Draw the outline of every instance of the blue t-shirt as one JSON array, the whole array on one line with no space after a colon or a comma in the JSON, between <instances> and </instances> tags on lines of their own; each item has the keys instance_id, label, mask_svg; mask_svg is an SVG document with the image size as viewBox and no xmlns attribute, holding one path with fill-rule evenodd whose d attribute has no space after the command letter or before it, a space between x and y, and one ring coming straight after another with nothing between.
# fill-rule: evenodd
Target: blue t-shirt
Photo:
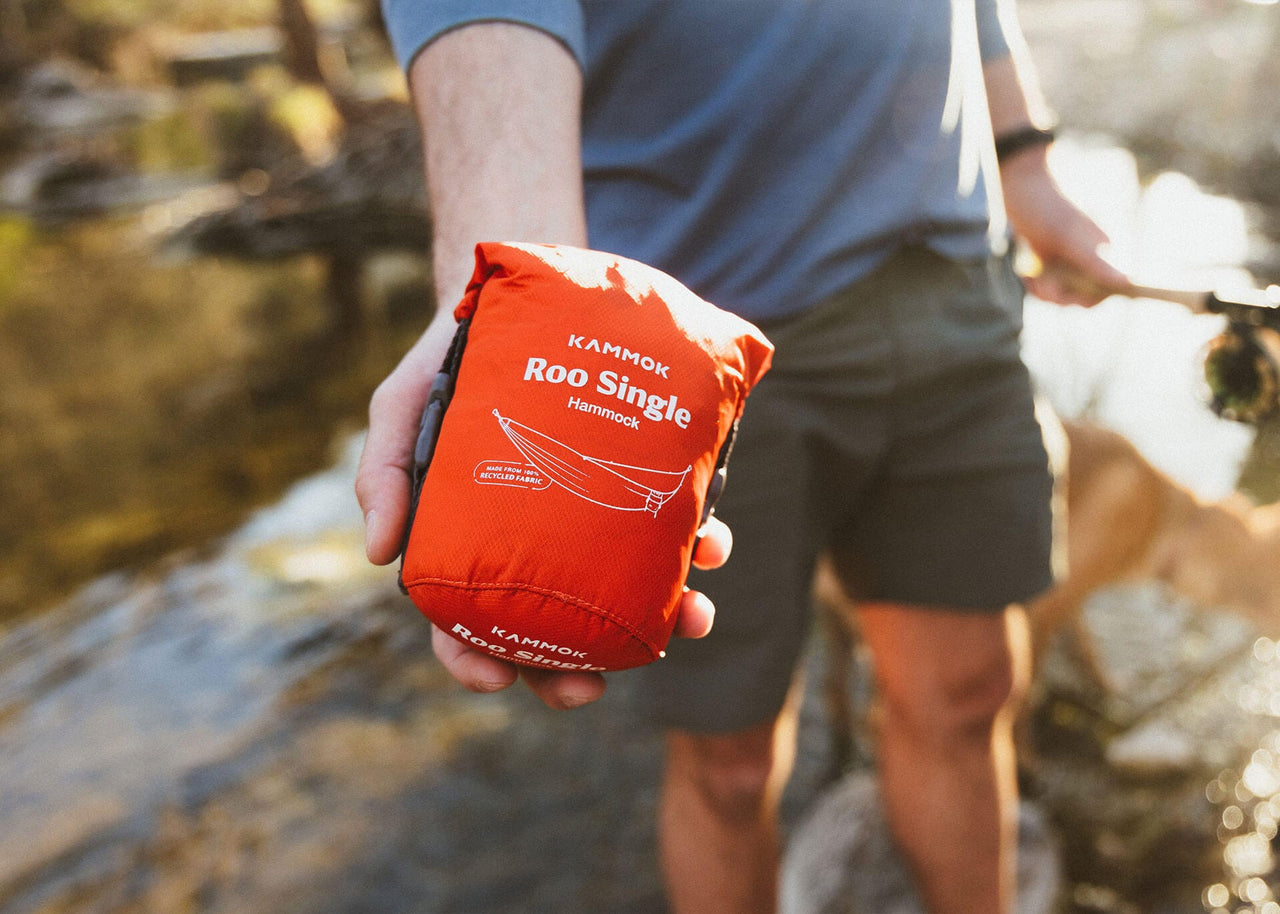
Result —
<instances>
[{"instance_id":1,"label":"blue t-shirt","mask_svg":"<svg viewBox=\"0 0 1280 914\"><path fill-rule=\"evenodd\" d=\"M903 244L921 243L954 258L984 257L1003 236L998 186L981 63L1007 51L994 0L382 0L393 44L404 67L430 39L462 24L485 20L519 21L557 36L573 54L584 72L583 161L590 246L647 262L674 275L712 302L752 319L766 320L802 310L851 285Z\"/></svg>"}]
</instances>

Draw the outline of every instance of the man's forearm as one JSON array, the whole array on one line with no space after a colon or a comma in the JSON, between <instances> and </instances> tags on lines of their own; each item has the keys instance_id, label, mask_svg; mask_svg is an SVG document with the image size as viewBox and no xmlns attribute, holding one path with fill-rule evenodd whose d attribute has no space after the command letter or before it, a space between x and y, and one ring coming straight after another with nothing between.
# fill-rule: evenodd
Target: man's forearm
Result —
<instances>
[{"instance_id":1,"label":"man's forearm","mask_svg":"<svg viewBox=\"0 0 1280 914\"><path fill-rule=\"evenodd\" d=\"M415 60L408 74L415 106L423 131L429 203L433 222L433 264L439 307L445 313L460 297L472 272L474 244L486 240L513 240L586 245L580 150L581 73L570 51L542 31L511 23L487 22L461 27L434 40Z\"/></svg>"},{"instance_id":2,"label":"man's forearm","mask_svg":"<svg viewBox=\"0 0 1280 914\"><path fill-rule=\"evenodd\" d=\"M1029 50L1017 19L1015 4L1010 0L1001 0L997 3L999 23L1009 53L986 60L983 69L993 133L998 137L1027 126L1048 127L1054 119L1041 91Z\"/></svg>"}]
</instances>

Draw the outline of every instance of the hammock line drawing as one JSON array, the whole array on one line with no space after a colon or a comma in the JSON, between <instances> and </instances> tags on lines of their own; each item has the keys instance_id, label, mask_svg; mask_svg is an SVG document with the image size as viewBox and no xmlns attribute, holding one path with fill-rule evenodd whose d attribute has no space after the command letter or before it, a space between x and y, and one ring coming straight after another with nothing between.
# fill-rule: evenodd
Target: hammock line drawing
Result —
<instances>
[{"instance_id":1,"label":"hammock line drawing","mask_svg":"<svg viewBox=\"0 0 1280 914\"><path fill-rule=\"evenodd\" d=\"M504 416L496 408L493 412L506 436L523 456L555 483L581 498L604 507L627 511L647 511L655 516L660 508L683 486L685 479L692 469L691 465L680 471L665 471L608 461L584 455L560 441Z\"/></svg>"}]
</instances>

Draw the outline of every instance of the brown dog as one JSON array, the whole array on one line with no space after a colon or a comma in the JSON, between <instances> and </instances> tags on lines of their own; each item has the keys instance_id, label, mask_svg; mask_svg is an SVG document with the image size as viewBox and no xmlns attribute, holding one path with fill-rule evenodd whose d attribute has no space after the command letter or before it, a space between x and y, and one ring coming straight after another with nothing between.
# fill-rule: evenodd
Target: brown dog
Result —
<instances>
[{"instance_id":1,"label":"brown dog","mask_svg":"<svg viewBox=\"0 0 1280 914\"><path fill-rule=\"evenodd\" d=\"M1280 633L1280 505L1255 506L1241 495L1215 502L1203 501L1151 465L1130 442L1115 432L1084 423L1062 422L1066 441L1065 471L1058 475L1065 508L1065 568L1056 585L1027 606L1035 647L1041 651L1054 633L1077 619L1082 602L1096 589L1125 580L1163 581L1202 609L1231 611L1249 619L1262 633Z\"/></svg>"}]
</instances>

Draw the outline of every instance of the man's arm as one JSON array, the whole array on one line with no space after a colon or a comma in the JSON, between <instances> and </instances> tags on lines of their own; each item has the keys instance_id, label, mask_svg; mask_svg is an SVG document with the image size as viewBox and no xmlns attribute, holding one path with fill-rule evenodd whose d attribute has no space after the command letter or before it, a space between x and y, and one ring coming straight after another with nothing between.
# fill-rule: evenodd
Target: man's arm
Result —
<instances>
[{"instance_id":1,"label":"man's arm","mask_svg":"<svg viewBox=\"0 0 1280 914\"><path fill-rule=\"evenodd\" d=\"M411 92L423 135L430 208L435 227L433 261L440 308L449 311L460 298L472 271L474 243L483 240L517 240L586 245L579 130L582 86L580 68L567 48L549 35L521 24L486 22L460 28L435 39L415 60L409 72Z\"/></svg>"},{"instance_id":2,"label":"man's arm","mask_svg":"<svg viewBox=\"0 0 1280 914\"><path fill-rule=\"evenodd\" d=\"M1027 278L1028 289L1040 298L1066 304L1094 305L1112 290L1125 287L1127 278L1103 257L1109 238L1094 222L1065 197L1048 169L1047 144L1020 147L999 164L1006 213L1017 235L1037 255L1044 269L1041 275ZM1053 119L1040 88L1011 0L987 1L988 15L998 6L998 25L1009 52L985 59L983 68L992 128L997 139L1027 127L1050 127Z\"/></svg>"},{"instance_id":3,"label":"man's arm","mask_svg":"<svg viewBox=\"0 0 1280 914\"><path fill-rule=\"evenodd\" d=\"M579 124L582 83L578 64L565 46L545 32L512 23L484 22L457 28L432 41L416 58L409 73L412 96L423 133L429 203L433 221L433 262L437 299L437 311L428 329L371 398L369 431L357 474L356 491L365 517L367 554L372 563L385 564L397 558L407 520L412 455L429 386L441 364L456 327L451 311L472 275L475 243L486 240L513 240L586 245L580 152ZM517 668L469 649L437 630L432 641L438 657L461 683L474 691L495 691L515 682ZM598 674L525 671L521 675L542 699L554 707L572 707L598 698L605 686ZM698 637L710 628L712 609L706 597L690 592L683 603L676 634ZM717 523L699 550L699 565L721 564L728 551L727 528Z\"/></svg>"},{"instance_id":4,"label":"man's arm","mask_svg":"<svg viewBox=\"0 0 1280 914\"><path fill-rule=\"evenodd\" d=\"M398 553L408 509L407 473L428 386L440 366L456 327L451 310L464 291L473 268L475 243L484 240L519 240L586 244L579 145L580 71L567 49L547 34L516 24L486 22L451 30L424 48L410 69L411 90L423 133L429 203L433 221L433 262L437 301L436 314L426 332L374 394L370 408L370 436L361 462L358 493L365 513L368 557L378 565L392 561Z\"/></svg>"}]
</instances>

